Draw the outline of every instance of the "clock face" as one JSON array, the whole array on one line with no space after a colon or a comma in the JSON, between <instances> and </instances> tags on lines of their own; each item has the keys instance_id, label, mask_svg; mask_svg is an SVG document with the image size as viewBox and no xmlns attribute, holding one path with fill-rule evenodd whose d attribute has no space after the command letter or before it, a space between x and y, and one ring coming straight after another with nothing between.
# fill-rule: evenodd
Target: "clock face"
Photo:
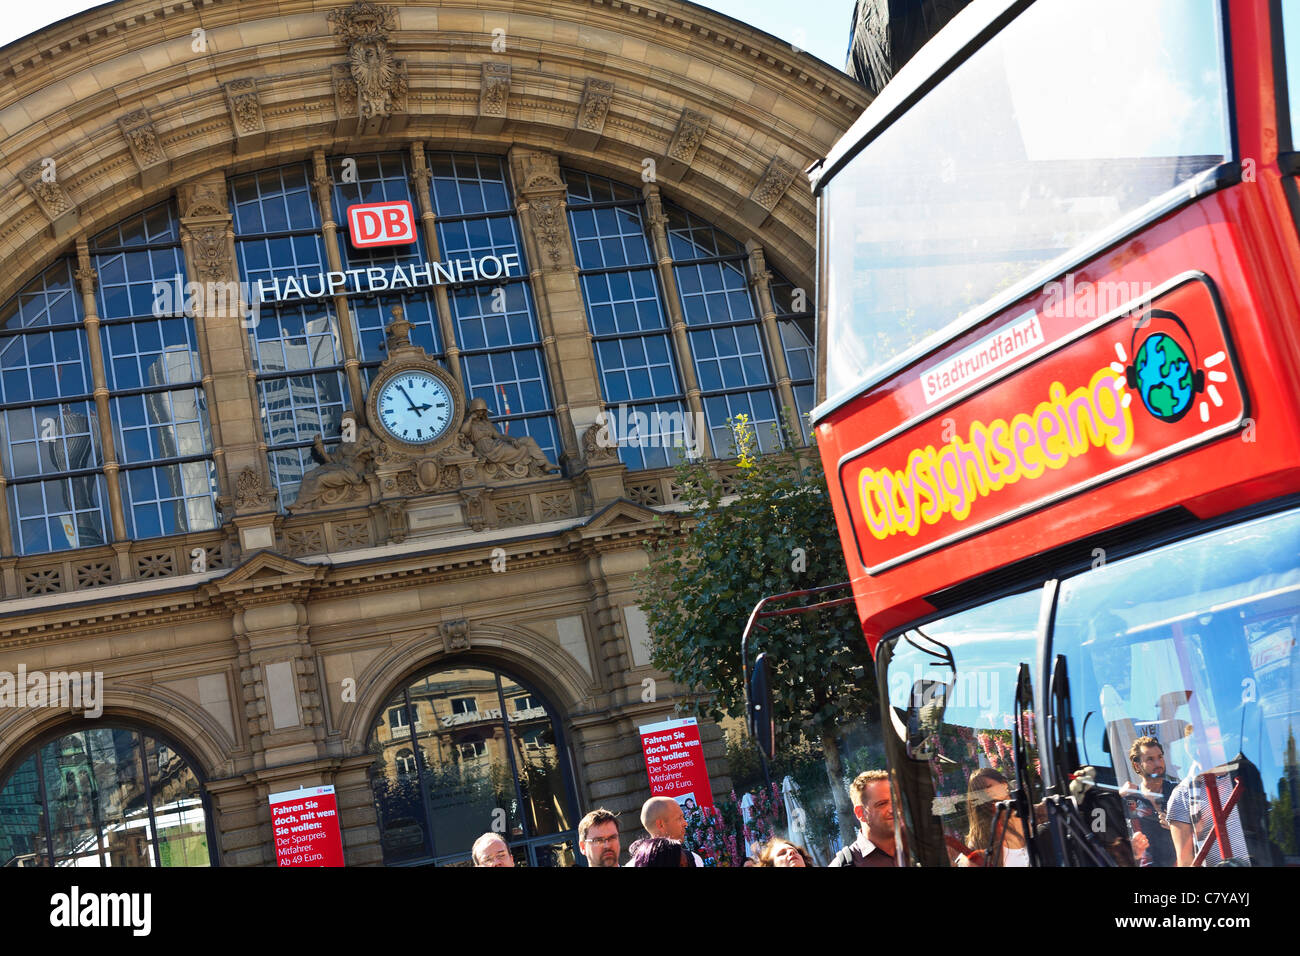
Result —
<instances>
[{"instance_id":1,"label":"clock face","mask_svg":"<svg viewBox=\"0 0 1300 956\"><path fill-rule=\"evenodd\" d=\"M425 371L412 370L401 372L386 382L379 392L376 409L379 422L388 433L400 441L411 444L423 444L433 441L445 432L453 417L454 401L447 387L439 378Z\"/></svg>"}]
</instances>

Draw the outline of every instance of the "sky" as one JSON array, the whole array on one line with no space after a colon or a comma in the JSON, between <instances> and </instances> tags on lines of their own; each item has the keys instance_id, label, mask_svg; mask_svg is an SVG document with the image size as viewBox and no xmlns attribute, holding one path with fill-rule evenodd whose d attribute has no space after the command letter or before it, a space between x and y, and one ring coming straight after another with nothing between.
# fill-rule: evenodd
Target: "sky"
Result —
<instances>
[{"instance_id":1,"label":"sky","mask_svg":"<svg viewBox=\"0 0 1300 956\"><path fill-rule=\"evenodd\" d=\"M845 65L854 0L707 0L703 5L772 34L840 69ZM73 14L101 4L84 0L45 0L32 4L10 1L5 4L5 15L0 22L0 47Z\"/></svg>"}]
</instances>

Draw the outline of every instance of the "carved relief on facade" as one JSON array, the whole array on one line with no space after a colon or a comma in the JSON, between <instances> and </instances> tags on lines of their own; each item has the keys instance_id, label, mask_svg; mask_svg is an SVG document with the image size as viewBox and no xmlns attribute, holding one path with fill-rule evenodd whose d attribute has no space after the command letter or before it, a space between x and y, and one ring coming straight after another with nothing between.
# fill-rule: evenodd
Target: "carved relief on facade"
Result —
<instances>
[{"instance_id":1,"label":"carved relief on facade","mask_svg":"<svg viewBox=\"0 0 1300 956\"><path fill-rule=\"evenodd\" d=\"M218 217L229 218L230 214L226 194L224 177L217 175L182 185L178 189L180 213L183 219L206 217Z\"/></svg>"},{"instance_id":2,"label":"carved relief on facade","mask_svg":"<svg viewBox=\"0 0 1300 956\"><path fill-rule=\"evenodd\" d=\"M482 66L480 100L480 115L487 117L506 117L507 107L511 78L511 69L509 64L499 63L484 63Z\"/></svg>"},{"instance_id":3,"label":"carved relief on facade","mask_svg":"<svg viewBox=\"0 0 1300 956\"><path fill-rule=\"evenodd\" d=\"M453 621L444 622L437 627L443 641L444 651L448 653L470 650L469 624L467 620L461 619Z\"/></svg>"},{"instance_id":4,"label":"carved relief on facade","mask_svg":"<svg viewBox=\"0 0 1300 956\"><path fill-rule=\"evenodd\" d=\"M227 103L237 135L250 135L264 131L264 122L255 80L248 78L242 78L224 84Z\"/></svg>"},{"instance_id":5,"label":"carved relief on facade","mask_svg":"<svg viewBox=\"0 0 1300 956\"><path fill-rule=\"evenodd\" d=\"M396 8L368 2L357 2L346 8L338 8L328 13L328 19L336 36L349 47L347 66L334 66L333 73L336 102L340 115L358 116L363 120L378 120L406 110L407 82L406 62L394 58L388 42L389 36L396 28Z\"/></svg>"},{"instance_id":6,"label":"carved relief on facade","mask_svg":"<svg viewBox=\"0 0 1300 956\"><path fill-rule=\"evenodd\" d=\"M314 440L313 455L320 464L303 476L297 500L290 510L294 514L333 508L364 507L381 501L452 492L467 486L540 478L556 474L560 469L548 460L532 437L504 435L489 419L486 401L474 398L465 409L464 399L453 379L408 339L411 324L394 308L394 319L386 329L388 359L377 371L367 404L369 420L376 421L375 392L386 380L409 369L434 369L454 391L452 397L458 409L440 436L423 446L396 441L387 435L356 424L354 416L345 415L345 435L351 436L329 452L320 436Z\"/></svg>"},{"instance_id":7,"label":"carved relief on facade","mask_svg":"<svg viewBox=\"0 0 1300 956\"><path fill-rule=\"evenodd\" d=\"M794 165L778 157L772 159L750 197L753 202L769 211L773 209L789 188L798 172Z\"/></svg>"},{"instance_id":8,"label":"carved relief on facade","mask_svg":"<svg viewBox=\"0 0 1300 956\"><path fill-rule=\"evenodd\" d=\"M530 206L534 234L539 244L541 250L552 265L557 265L563 262L567 237L567 225L565 221L563 200L549 196L534 200Z\"/></svg>"},{"instance_id":9,"label":"carved relief on facade","mask_svg":"<svg viewBox=\"0 0 1300 956\"><path fill-rule=\"evenodd\" d=\"M711 123L708 114L685 108L667 152L668 156L687 165L691 165Z\"/></svg>"},{"instance_id":10,"label":"carved relief on facade","mask_svg":"<svg viewBox=\"0 0 1300 956\"><path fill-rule=\"evenodd\" d=\"M510 160L518 194L527 197L538 192L555 191L562 193L567 190L560 171L558 157L552 153L516 147L510 150Z\"/></svg>"},{"instance_id":11,"label":"carved relief on facade","mask_svg":"<svg viewBox=\"0 0 1300 956\"><path fill-rule=\"evenodd\" d=\"M613 82L597 79L588 79L585 84L583 100L578 111L577 128L583 130L599 134L603 131L605 123L612 101L614 86Z\"/></svg>"},{"instance_id":12,"label":"carved relief on facade","mask_svg":"<svg viewBox=\"0 0 1300 956\"><path fill-rule=\"evenodd\" d=\"M616 449L609 441L608 426L598 422L588 427L584 433L582 439L583 455L588 464L612 463L619 461Z\"/></svg>"},{"instance_id":13,"label":"carved relief on facade","mask_svg":"<svg viewBox=\"0 0 1300 956\"><path fill-rule=\"evenodd\" d=\"M48 163L42 162L33 163L21 172L20 178L24 185L33 196L48 219L53 221L73 210L74 206L62 184L55 177L57 167L52 161Z\"/></svg>"},{"instance_id":14,"label":"carved relief on facade","mask_svg":"<svg viewBox=\"0 0 1300 956\"><path fill-rule=\"evenodd\" d=\"M243 511L255 509L260 510L267 508L274 502L277 496L276 490L268 486L262 477L252 467L245 467L239 474L236 480L236 490L234 504L236 511Z\"/></svg>"},{"instance_id":15,"label":"carved relief on facade","mask_svg":"<svg viewBox=\"0 0 1300 956\"><path fill-rule=\"evenodd\" d=\"M118 125L126 140L132 157L141 170L166 162L167 158L160 143L152 121L147 110L141 109L130 113L118 120Z\"/></svg>"},{"instance_id":16,"label":"carved relief on facade","mask_svg":"<svg viewBox=\"0 0 1300 956\"><path fill-rule=\"evenodd\" d=\"M230 279L233 274L227 239L227 226L219 223L210 223L197 226L183 225L184 234L191 240L194 265L201 281L222 282Z\"/></svg>"}]
</instances>

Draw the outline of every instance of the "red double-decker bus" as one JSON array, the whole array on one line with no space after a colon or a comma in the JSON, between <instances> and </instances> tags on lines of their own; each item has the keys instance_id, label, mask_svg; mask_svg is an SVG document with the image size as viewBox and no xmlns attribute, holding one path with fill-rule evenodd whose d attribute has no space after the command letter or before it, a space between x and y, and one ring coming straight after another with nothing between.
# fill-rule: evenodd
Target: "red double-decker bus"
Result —
<instances>
[{"instance_id":1,"label":"red double-decker bus","mask_svg":"<svg viewBox=\"0 0 1300 956\"><path fill-rule=\"evenodd\" d=\"M976 0L905 67L812 175L820 206L818 295L822 400L813 417L863 630L876 658L904 864L1073 865L1281 865L1300 861L1300 207L1294 102L1300 106L1300 4L1262 0Z\"/></svg>"}]
</instances>

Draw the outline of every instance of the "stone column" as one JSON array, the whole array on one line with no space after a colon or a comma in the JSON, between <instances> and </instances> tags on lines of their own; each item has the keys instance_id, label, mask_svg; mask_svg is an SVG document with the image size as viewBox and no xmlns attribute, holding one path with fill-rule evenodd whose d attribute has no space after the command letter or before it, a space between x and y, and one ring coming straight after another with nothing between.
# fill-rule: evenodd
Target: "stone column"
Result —
<instances>
[{"instance_id":1,"label":"stone column","mask_svg":"<svg viewBox=\"0 0 1300 956\"><path fill-rule=\"evenodd\" d=\"M783 345L778 326L771 290L772 273L767 269L763 247L752 239L745 244L749 254L750 285L757 297L765 339L770 353L781 403L784 409L782 420L798 444L802 444L803 431L798 422L799 411L795 400Z\"/></svg>"},{"instance_id":2,"label":"stone column","mask_svg":"<svg viewBox=\"0 0 1300 956\"><path fill-rule=\"evenodd\" d=\"M521 231L530 267L530 278L538 313L549 376L557 399L556 410L564 456L570 464L570 472L582 457L580 437L595 424L603 406L598 376L566 211L566 189L555 154L514 146L509 155Z\"/></svg>"},{"instance_id":3,"label":"stone column","mask_svg":"<svg viewBox=\"0 0 1300 956\"><path fill-rule=\"evenodd\" d=\"M181 238L188 275L202 290L194 317L212 433L213 453L221 494L218 503L225 521L234 521L241 533L240 547L245 552L271 547L275 539L270 527L276 494L272 487L248 330L258 318L241 286L235 249L233 222L224 175L214 171L178 188Z\"/></svg>"},{"instance_id":4,"label":"stone column","mask_svg":"<svg viewBox=\"0 0 1300 956\"><path fill-rule=\"evenodd\" d=\"M100 324L95 297L97 275L91 263L87 240L82 236L76 240L77 264L75 277L83 304L83 324L85 328L92 372L93 390L111 519L112 538L115 543L127 541L125 516L119 478L120 467L117 457L110 416L109 390L106 383L102 345L99 332ZM122 566L119 570L125 580L127 568Z\"/></svg>"},{"instance_id":5,"label":"stone column","mask_svg":"<svg viewBox=\"0 0 1300 956\"><path fill-rule=\"evenodd\" d=\"M713 457L711 436L705 415L687 331L684 312L676 283L672 257L666 228L667 222L658 185L649 182L643 187L647 221L652 238L660 282L664 292L672 336L685 389L688 409L694 421L704 423L705 427L696 429L701 456L706 460Z\"/></svg>"},{"instance_id":6,"label":"stone column","mask_svg":"<svg viewBox=\"0 0 1300 956\"><path fill-rule=\"evenodd\" d=\"M442 258L436 228L436 215L433 209L430 190L431 176L423 144L417 142L410 145L411 167L411 177L425 237L430 262L439 262ZM438 284L433 289L436 305L439 330L444 346L447 367L464 394L466 387L459 359L460 351L457 341L448 292L445 284Z\"/></svg>"},{"instance_id":7,"label":"stone column","mask_svg":"<svg viewBox=\"0 0 1300 956\"><path fill-rule=\"evenodd\" d=\"M344 363L352 409L359 423L366 425L365 391L360 372L360 362L357 352L357 337L354 330L346 295L340 292L332 298L339 325L339 331L344 354ZM329 272L343 272L343 266L337 240L337 224L333 215L332 179L329 174L323 149L317 148L312 155L313 173L311 184L314 188L321 215L324 244Z\"/></svg>"}]
</instances>

